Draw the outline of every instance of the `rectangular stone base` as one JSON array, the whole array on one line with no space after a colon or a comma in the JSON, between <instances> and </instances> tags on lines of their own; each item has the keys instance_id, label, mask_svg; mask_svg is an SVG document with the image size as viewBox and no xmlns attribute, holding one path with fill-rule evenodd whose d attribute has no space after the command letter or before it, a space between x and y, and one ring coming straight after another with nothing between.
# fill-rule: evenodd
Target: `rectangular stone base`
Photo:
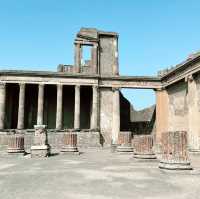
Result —
<instances>
[{"instance_id":1,"label":"rectangular stone base","mask_svg":"<svg viewBox=\"0 0 200 199\"><path fill-rule=\"evenodd\" d=\"M39 158L48 157L50 154L50 147L47 145L43 145L45 146L32 146L31 149L31 158Z\"/></svg>"}]
</instances>

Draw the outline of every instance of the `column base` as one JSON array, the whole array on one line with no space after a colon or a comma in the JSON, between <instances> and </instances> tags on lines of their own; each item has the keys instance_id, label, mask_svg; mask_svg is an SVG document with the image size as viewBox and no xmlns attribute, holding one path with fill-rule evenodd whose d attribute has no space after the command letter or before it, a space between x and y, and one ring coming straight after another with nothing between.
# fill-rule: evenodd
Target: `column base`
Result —
<instances>
[{"instance_id":1,"label":"column base","mask_svg":"<svg viewBox=\"0 0 200 199\"><path fill-rule=\"evenodd\" d=\"M116 151L121 153L128 152L128 153L133 152L133 148L130 146L118 146L116 149Z\"/></svg>"},{"instance_id":2,"label":"column base","mask_svg":"<svg viewBox=\"0 0 200 199\"><path fill-rule=\"evenodd\" d=\"M65 152L63 153L68 152L66 153L70 152L75 153L73 152L78 152L78 148L75 146L65 146L61 148L61 152Z\"/></svg>"},{"instance_id":3,"label":"column base","mask_svg":"<svg viewBox=\"0 0 200 199\"><path fill-rule=\"evenodd\" d=\"M38 158L49 157L50 155L50 146L48 145L43 145L39 146L31 146L31 158Z\"/></svg>"},{"instance_id":4,"label":"column base","mask_svg":"<svg viewBox=\"0 0 200 199\"><path fill-rule=\"evenodd\" d=\"M137 159L142 159L146 160L150 159L148 160L157 159L156 155L153 153L149 154L151 153L147 154L141 154L135 153L134 152L133 157Z\"/></svg>"},{"instance_id":5,"label":"column base","mask_svg":"<svg viewBox=\"0 0 200 199\"><path fill-rule=\"evenodd\" d=\"M24 149L20 149L8 148L7 151L8 154L13 155L19 155L24 156L25 154L25 150Z\"/></svg>"},{"instance_id":6,"label":"column base","mask_svg":"<svg viewBox=\"0 0 200 199\"><path fill-rule=\"evenodd\" d=\"M184 162L180 163L182 162L178 163L179 162L175 163L163 162L162 161L159 163L159 167L160 169L173 170L191 170L193 169L191 165L190 166L190 162Z\"/></svg>"}]
</instances>

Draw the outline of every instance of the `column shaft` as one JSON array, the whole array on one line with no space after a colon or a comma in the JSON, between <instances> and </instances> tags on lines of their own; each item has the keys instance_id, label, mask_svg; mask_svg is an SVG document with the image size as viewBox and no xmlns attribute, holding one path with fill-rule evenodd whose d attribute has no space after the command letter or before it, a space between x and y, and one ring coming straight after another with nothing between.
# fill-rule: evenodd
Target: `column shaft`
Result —
<instances>
[{"instance_id":1,"label":"column shaft","mask_svg":"<svg viewBox=\"0 0 200 199\"><path fill-rule=\"evenodd\" d=\"M161 139L162 133L168 131L169 113L169 100L167 91L164 89L159 89L161 90L156 90L156 143L158 147L159 147L161 143Z\"/></svg>"},{"instance_id":2,"label":"column shaft","mask_svg":"<svg viewBox=\"0 0 200 199\"><path fill-rule=\"evenodd\" d=\"M120 130L120 98L119 89L115 88L113 90L113 115L112 132L112 144L117 144L118 142L118 137Z\"/></svg>"},{"instance_id":3,"label":"column shaft","mask_svg":"<svg viewBox=\"0 0 200 199\"><path fill-rule=\"evenodd\" d=\"M75 101L74 116L74 128L76 129L80 129L80 87L81 86L77 85L75 87Z\"/></svg>"},{"instance_id":4,"label":"column shaft","mask_svg":"<svg viewBox=\"0 0 200 199\"><path fill-rule=\"evenodd\" d=\"M63 97L63 86L61 85L57 85L57 105L56 120L56 129L61 129L62 127L62 111L63 99L62 95Z\"/></svg>"},{"instance_id":5,"label":"column shaft","mask_svg":"<svg viewBox=\"0 0 200 199\"><path fill-rule=\"evenodd\" d=\"M93 86L92 102L92 106L91 119L91 127L89 128L93 129L97 129L98 127L98 88L97 86Z\"/></svg>"},{"instance_id":6,"label":"column shaft","mask_svg":"<svg viewBox=\"0 0 200 199\"><path fill-rule=\"evenodd\" d=\"M4 129L5 119L5 110L6 94L6 87L5 83L0 83L0 129Z\"/></svg>"},{"instance_id":7,"label":"column shaft","mask_svg":"<svg viewBox=\"0 0 200 199\"><path fill-rule=\"evenodd\" d=\"M43 117L44 101L44 86L43 84L39 84L38 97L38 106L37 121L37 125L43 125Z\"/></svg>"},{"instance_id":8,"label":"column shaft","mask_svg":"<svg viewBox=\"0 0 200 199\"><path fill-rule=\"evenodd\" d=\"M24 111L25 105L25 84L19 84L19 99L18 114L18 118L17 129L23 129L24 127L24 113L25 109Z\"/></svg>"}]
</instances>

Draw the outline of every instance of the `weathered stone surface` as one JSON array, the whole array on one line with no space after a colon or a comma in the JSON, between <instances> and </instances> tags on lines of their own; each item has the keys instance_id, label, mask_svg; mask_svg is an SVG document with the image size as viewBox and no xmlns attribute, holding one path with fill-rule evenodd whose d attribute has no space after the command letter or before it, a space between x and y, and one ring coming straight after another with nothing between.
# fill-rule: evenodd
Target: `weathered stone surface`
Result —
<instances>
[{"instance_id":1,"label":"weathered stone surface","mask_svg":"<svg viewBox=\"0 0 200 199\"><path fill-rule=\"evenodd\" d=\"M16 133L17 132L12 132L9 136L8 134L7 141L8 144L7 151L9 154L23 154L25 153L24 146L24 134Z\"/></svg>"},{"instance_id":2,"label":"weathered stone surface","mask_svg":"<svg viewBox=\"0 0 200 199\"><path fill-rule=\"evenodd\" d=\"M37 125L33 126L35 127L35 133L34 137L33 144L31 147L31 157L48 157L50 154L50 147L48 143L48 141L46 127L45 125Z\"/></svg>"},{"instance_id":3,"label":"weathered stone surface","mask_svg":"<svg viewBox=\"0 0 200 199\"><path fill-rule=\"evenodd\" d=\"M153 150L153 142L154 144L153 136L151 135L134 135L133 143L134 147L134 153L133 157L135 158L142 159L156 159L156 157Z\"/></svg>"},{"instance_id":4,"label":"weathered stone surface","mask_svg":"<svg viewBox=\"0 0 200 199\"><path fill-rule=\"evenodd\" d=\"M77 133L75 132L66 132L68 133L64 133L63 138L63 145L61 151L62 152L69 153L73 153L78 152L77 143Z\"/></svg>"},{"instance_id":5,"label":"weathered stone surface","mask_svg":"<svg viewBox=\"0 0 200 199\"><path fill-rule=\"evenodd\" d=\"M132 143L131 144L132 138L132 132L128 131L122 131L119 133L118 140L118 145L116 150L118 151L116 152L133 152Z\"/></svg>"},{"instance_id":6,"label":"weathered stone surface","mask_svg":"<svg viewBox=\"0 0 200 199\"><path fill-rule=\"evenodd\" d=\"M188 158L187 149L187 133L184 131L170 131L162 133L162 156L159 164L159 168L163 169L176 170L185 170L192 169L190 162Z\"/></svg>"}]
</instances>

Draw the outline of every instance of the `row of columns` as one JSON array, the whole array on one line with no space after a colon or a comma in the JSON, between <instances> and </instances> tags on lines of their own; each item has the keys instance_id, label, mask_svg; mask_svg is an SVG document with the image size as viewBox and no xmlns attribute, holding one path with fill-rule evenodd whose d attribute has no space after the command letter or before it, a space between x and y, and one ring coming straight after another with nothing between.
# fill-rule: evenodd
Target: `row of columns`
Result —
<instances>
[{"instance_id":1,"label":"row of columns","mask_svg":"<svg viewBox=\"0 0 200 199\"><path fill-rule=\"evenodd\" d=\"M24 129L24 122L25 100L25 89L26 85L23 83L19 85L19 97L18 116L17 129ZM63 103L63 85L59 84L58 86L57 84L57 99L56 120L56 129L62 129L63 113L62 109ZM91 129L97 129L98 127L98 88L97 86L93 86L92 103L91 124ZM38 100L37 121L37 125L43 125L44 121L43 112L44 114L44 84L39 84L38 89ZM75 88L75 96L74 117L74 128L76 129L80 129L80 85L76 85ZM4 129L5 113L6 92L6 88L5 83L1 83L0 86L0 129Z\"/></svg>"}]
</instances>

